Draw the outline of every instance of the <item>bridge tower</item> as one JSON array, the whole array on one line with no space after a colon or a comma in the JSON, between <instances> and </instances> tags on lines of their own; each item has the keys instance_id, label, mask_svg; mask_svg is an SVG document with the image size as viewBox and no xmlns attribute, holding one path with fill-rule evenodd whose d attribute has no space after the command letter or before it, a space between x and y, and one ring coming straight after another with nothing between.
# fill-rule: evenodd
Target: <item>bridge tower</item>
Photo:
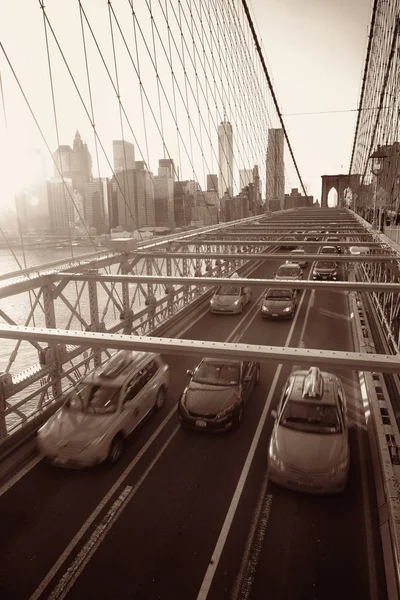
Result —
<instances>
[{"instance_id":1,"label":"bridge tower","mask_svg":"<svg viewBox=\"0 0 400 600\"><path fill-rule=\"evenodd\" d=\"M337 175L325 175L321 176L322 181L321 204L321 208L326 208L328 205L328 195L332 188L334 188L338 195L338 207L346 207L344 195L345 190L348 188L352 191L353 195L357 190L360 184L360 176L356 174L352 175L344 174L339 174Z\"/></svg>"}]
</instances>

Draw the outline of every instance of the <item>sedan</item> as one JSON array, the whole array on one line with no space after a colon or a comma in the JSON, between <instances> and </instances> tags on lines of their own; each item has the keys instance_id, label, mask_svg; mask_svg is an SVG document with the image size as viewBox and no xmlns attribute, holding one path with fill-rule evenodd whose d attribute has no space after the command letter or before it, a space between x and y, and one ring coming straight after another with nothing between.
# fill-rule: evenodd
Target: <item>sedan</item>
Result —
<instances>
[{"instance_id":1,"label":"sedan","mask_svg":"<svg viewBox=\"0 0 400 600\"><path fill-rule=\"evenodd\" d=\"M220 431L235 427L239 427L243 419L244 411L253 390L254 386L258 384L260 377L260 366L258 362L224 359L204 358L194 371L186 371L191 378L179 401L178 412L182 427L187 428L214 431Z\"/></svg>"},{"instance_id":2,"label":"sedan","mask_svg":"<svg viewBox=\"0 0 400 600\"><path fill-rule=\"evenodd\" d=\"M264 318L293 318L297 306L298 298L297 290L270 288L267 292L262 301L261 310L261 316Z\"/></svg>"}]
</instances>

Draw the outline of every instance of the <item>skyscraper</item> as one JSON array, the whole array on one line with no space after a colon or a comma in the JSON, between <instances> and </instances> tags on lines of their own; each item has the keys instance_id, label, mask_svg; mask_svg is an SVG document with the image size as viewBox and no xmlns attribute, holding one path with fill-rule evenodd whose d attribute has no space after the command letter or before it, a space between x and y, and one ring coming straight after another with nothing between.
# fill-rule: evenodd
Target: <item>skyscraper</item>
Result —
<instances>
[{"instance_id":1,"label":"skyscraper","mask_svg":"<svg viewBox=\"0 0 400 600\"><path fill-rule=\"evenodd\" d=\"M114 172L118 173L124 170L135 169L135 153L133 144L124 140L113 140L113 160Z\"/></svg>"},{"instance_id":2,"label":"skyscraper","mask_svg":"<svg viewBox=\"0 0 400 600\"><path fill-rule=\"evenodd\" d=\"M64 233L68 232L70 227L74 222L74 204L72 200L73 196L73 191L72 180L64 177L64 182L60 179L52 179L47 182L47 186L50 218L50 226L54 233Z\"/></svg>"},{"instance_id":3,"label":"skyscraper","mask_svg":"<svg viewBox=\"0 0 400 600\"><path fill-rule=\"evenodd\" d=\"M68 178L72 180L72 188L77 191L84 197L84 185L92 180L92 161L87 144L83 142L77 130L73 143L73 148L67 145L60 146L53 155L55 163L54 168L54 179Z\"/></svg>"},{"instance_id":4,"label":"skyscraper","mask_svg":"<svg viewBox=\"0 0 400 600\"><path fill-rule=\"evenodd\" d=\"M116 174L117 186L118 224L125 227L129 232L147 226L155 227L154 186L152 173L148 171L143 161L135 161L135 169L125 170Z\"/></svg>"},{"instance_id":5,"label":"skyscraper","mask_svg":"<svg viewBox=\"0 0 400 600\"><path fill-rule=\"evenodd\" d=\"M108 213L109 197L108 199L109 182L109 178L95 178L93 181L85 185L85 219L88 225L96 228L98 234L105 233L108 228Z\"/></svg>"},{"instance_id":6,"label":"skyscraper","mask_svg":"<svg viewBox=\"0 0 400 600\"><path fill-rule=\"evenodd\" d=\"M266 198L269 209L272 205L277 207L276 209L282 210L284 207L284 192L285 188L284 169L284 134L283 129L268 129L268 143L266 159Z\"/></svg>"},{"instance_id":7,"label":"skyscraper","mask_svg":"<svg viewBox=\"0 0 400 600\"><path fill-rule=\"evenodd\" d=\"M174 193L175 171L174 161L171 159L159 159L158 176L154 176L154 192L155 214L156 225L159 226L174 228L175 224L174 203Z\"/></svg>"},{"instance_id":8,"label":"skyscraper","mask_svg":"<svg viewBox=\"0 0 400 600\"><path fill-rule=\"evenodd\" d=\"M224 120L218 127L218 145L219 167L219 175L218 179L219 189L219 197L222 198L226 191L231 198L233 194L233 132L231 123Z\"/></svg>"}]
</instances>

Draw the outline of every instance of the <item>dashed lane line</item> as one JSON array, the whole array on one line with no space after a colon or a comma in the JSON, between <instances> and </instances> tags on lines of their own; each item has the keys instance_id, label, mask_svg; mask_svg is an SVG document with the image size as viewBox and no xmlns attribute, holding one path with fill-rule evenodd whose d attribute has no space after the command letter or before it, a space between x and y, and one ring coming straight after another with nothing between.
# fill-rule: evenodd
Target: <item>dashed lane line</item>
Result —
<instances>
[{"instance_id":1,"label":"dashed lane line","mask_svg":"<svg viewBox=\"0 0 400 600\"><path fill-rule=\"evenodd\" d=\"M153 469L173 439L180 428L178 424L134 487L130 486L126 486L110 508L70 566L61 579L47 600L63 600L67 595L77 579L101 544L105 537L139 489L147 477Z\"/></svg>"},{"instance_id":2,"label":"dashed lane line","mask_svg":"<svg viewBox=\"0 0 400 600\"><path fill-rule=\"evenodd\" d=\"M216 571L231 528L248 475L250 471L258 444L269 412L270 406L281 372L283 365L279 364L277 368L256 430L242 470L221 530L200 588L199 592L197 596L197 600L206 600ZM306 294L303 294L300 301L297 312L291 326L285 343L285 347L289 346L293 334L300 314L300 310ZM247 564L242 563L242 567L239 578L246 572ZM250 538L245 546L250 548L252 546L253 538ZM256 525L250 529L258 533L257 528L259 524L255 518ZM239 588L242 582L238 580Z\"/></svg>"}]
</instances>

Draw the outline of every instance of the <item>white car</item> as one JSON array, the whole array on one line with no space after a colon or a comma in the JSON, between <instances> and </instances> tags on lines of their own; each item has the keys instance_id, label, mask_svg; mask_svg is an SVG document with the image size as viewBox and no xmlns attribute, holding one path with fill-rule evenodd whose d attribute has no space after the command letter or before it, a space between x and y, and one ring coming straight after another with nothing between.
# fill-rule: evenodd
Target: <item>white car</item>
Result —
<instances>
[{"instance_id":1,"label":"white car","mask_svg":"<svg viewBox=\"0 0 400 600\"><path fill-rule=\"evenodd\" d=\"M311 367L308 371L302 370L294 371L287 380L277 411L272 411L272 416L276 419L269 445L268 475L270 480L284 487L310 493L339 493L345 489L348 476L350 456L348 435L346 399L340 379L332 373L322 371L317 367Z\"/></svg>"},{"instance_id":2,"label":"white car","mask_svg":"<svg viewBox=\"0 0 400 600\"><path fill-rule=\"evenodd\" d=\"M294 281L298 280L303 279L303 275L301 267L296 263L287 261L287 262L281 265L278 270L274 275L276 280L290 280Z\"/></svg>"},{"instance_id":3,"label":"white car","mask_svg":"<svg viewBox=\"0 0 400 600\"><path fill-rule=\"evenodd\" d=\"M112 463L116 462L121 456L125 439L143 420L152 410L161 408L165 400L169 382L169 368L158 354L133 351L119 351L106 363L76 385L68 395L65 403L38 431L37 444L40 454L54 464L62 466L88 466L102 462L107 459Z\"/></svg>"},{"instance_id":4,"label":"white car","mask_svg":"<svg viewBox=\"0 0 400 600\"><path fill-rule=\"evenodd\" d=\"M302 269L306 268L307 264L307 260L305 259L304 258L305 253L304 249L298 248L293 250L292 250L290 254L291 256L291 262L298 264Z\"/></svg>"}]
</instances>

